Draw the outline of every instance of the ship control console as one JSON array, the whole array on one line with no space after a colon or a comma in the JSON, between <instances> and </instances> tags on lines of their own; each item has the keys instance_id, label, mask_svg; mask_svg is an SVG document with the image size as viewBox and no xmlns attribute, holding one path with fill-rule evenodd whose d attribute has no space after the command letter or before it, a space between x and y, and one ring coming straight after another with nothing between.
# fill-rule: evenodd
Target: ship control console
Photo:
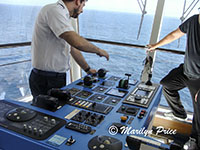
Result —
<instances>
[{"instance_id":1,"label":"ship control console","mask_svg":"<svg viewBox=\"0 0 200 150\"><path fill-rule=\"evenodd\" d=\"M55 88L54 93L47 96L39 96L40 103L31 104L10 100L0 100L0 149L5 150L21 149L22 150L76 150L80 149L85 150L127 150L126 138L129 136L128 133L122 135L122 130L130 128L134 130L148 129L160 101L161 95L161 86L157 84L147 85L138 81L130 82L129 81L130 74L126 74L128 78L110 75L103 70L95 76L88 75L58 90L61 94L55 94ZM44 100L43 99L52 101L52 97L54 97L53 102L57 106L53 109L48 109L42 104ZM67 97L63 96L63 92L67 94ZM62 95L62 98L58 96Z\"/></svg>"}]
</instances>

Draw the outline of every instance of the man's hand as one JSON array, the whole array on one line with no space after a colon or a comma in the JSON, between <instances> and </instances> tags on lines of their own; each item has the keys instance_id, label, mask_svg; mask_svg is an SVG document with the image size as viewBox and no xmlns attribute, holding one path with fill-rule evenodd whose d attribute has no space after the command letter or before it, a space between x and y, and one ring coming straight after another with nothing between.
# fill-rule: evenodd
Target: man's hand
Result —
<instances>
[{"instance_id":1,"label":"man's hand","mask_svg":"<svg viewBox=\"0 0 200 150\"><path fill-rule=\"evenodd\" d=\"M107 60L109 60L109 55L105 50L99 49L99 52L96 54L99 55L100 57L104 56L102 57L106 57Z\"/></svg>"},{"instance_id":2,"label":"man's hand","mask_svg":"<svg viewBox=\"0 0 200 150\"><path fill-rule=\"evenodd\" d=\"M90 69L87 73L88 74L96 74L98 72L94 69Z\"/></svg>"},{"instance_id":3,"label":"man's hand","mask_svg":"<svg viewBox=\"0 0 200 150\"><path fill-rule=\"evenodd\" d=\"M148 52L154 51L157 47L155 44L149 44L147 45L146 46Z\"/></svg>"}]
</instances>

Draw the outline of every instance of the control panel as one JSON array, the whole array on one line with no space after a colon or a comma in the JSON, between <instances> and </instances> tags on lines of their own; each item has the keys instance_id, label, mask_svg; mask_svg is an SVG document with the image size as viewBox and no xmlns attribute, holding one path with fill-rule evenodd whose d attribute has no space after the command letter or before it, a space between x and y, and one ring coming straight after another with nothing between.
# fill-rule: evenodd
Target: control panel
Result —
<instances>
[{"instance_id":1,"label":"control panel","mask_svg":"<svg viewBox=\"0 0 200 150\"><path fill-rule=\"evenodd\" d=\"M24 107L5 101L0 101L0 126L13 131L29 137L34 138L32 139L42 140L47 138L54 133L66 123L66 121L62 119L56 117L50 116L47 114L41 113L28 108Z\"/></svg>"},{"instance_id":2,"label":"control panel","mask_svg":"<svg viewBox=\"0 0 200 150\"><path fill-rule=\"evenodd\" d=\"M40 150L47 149L58 149L56 150L73 149L91 150L95 149L96 150L111 150L116 149L123 150L127 149L126 140L127 135L121 133L122 128L131 127L138 130L145 128L147 129L152 119L161 98L161 88L157 83L150 86L136 81L129 83L130 74L127 74L128 80L123 77L108 75L105 70L99 71L100 75L94 76L88 75L60 89L67 92L58 91L63 94L70 92L70 98L66 98L62 96L62 105L57 107L55 112L47 110L45 108L33 106L28 103L22 103L10 100L0 101L0 134L1 134L12 139L10 143L14 142L16 139L20 139L21 143L24 143L24 140L28 140L27 145L19 146L19 149L32 149L28 146L33 144L34 149ZM12 149L11 145L5 144L0 146L4 149ZM57 97L54 89L54 93L50 96L55 96L60 101L59 97ZM0 141L4 140L1 136ZM113 133L116 128L117 132Z\"/></svg>"},{"instance_id":3,"label":"control panel","mask_svg":"<svg viewBox=\"0 0 200 150\"><path fill-rule=\"evenodd\" d=\"M129 95L123 102L124 103L131 104L147 108L151 102L153 98L153 96L156 92L158 88L159 85L158 84L148 85L144 84L146 83L139 83L137 86Z\"/></svg>"}]
</instances>

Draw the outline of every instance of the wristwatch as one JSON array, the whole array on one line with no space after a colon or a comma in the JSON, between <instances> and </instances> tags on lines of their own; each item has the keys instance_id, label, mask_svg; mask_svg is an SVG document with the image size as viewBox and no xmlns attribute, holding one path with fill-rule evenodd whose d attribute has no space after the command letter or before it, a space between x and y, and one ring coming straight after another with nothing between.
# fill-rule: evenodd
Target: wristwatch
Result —
<instances>
[{"instance_id":1,"label":"wristwatch","mask_svg":"<svg viewBox=\"0 0 200 150\"><path fill-rule=\"evenodd\" d=\"M91 68L88 66L84 71L87 73Z\"/></svg>"}]
</instances>

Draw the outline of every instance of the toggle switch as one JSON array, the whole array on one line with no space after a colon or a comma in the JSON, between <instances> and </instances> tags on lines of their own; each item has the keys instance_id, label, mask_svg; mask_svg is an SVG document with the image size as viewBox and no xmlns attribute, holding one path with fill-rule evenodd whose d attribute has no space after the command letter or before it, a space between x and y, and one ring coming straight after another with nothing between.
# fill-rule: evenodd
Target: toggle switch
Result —
<instances>
[{"instance_id":1,"label":"toggle switch","mask_svg":"<svg viewBox=\"0 0 200 150\"><path fill-rule=\"evenodd\" d=\"M72 136L67 140L66 145L68 145L69 146L75 143L76 142L75 138L74 140Z\"/></svg>"}]
</instances>

